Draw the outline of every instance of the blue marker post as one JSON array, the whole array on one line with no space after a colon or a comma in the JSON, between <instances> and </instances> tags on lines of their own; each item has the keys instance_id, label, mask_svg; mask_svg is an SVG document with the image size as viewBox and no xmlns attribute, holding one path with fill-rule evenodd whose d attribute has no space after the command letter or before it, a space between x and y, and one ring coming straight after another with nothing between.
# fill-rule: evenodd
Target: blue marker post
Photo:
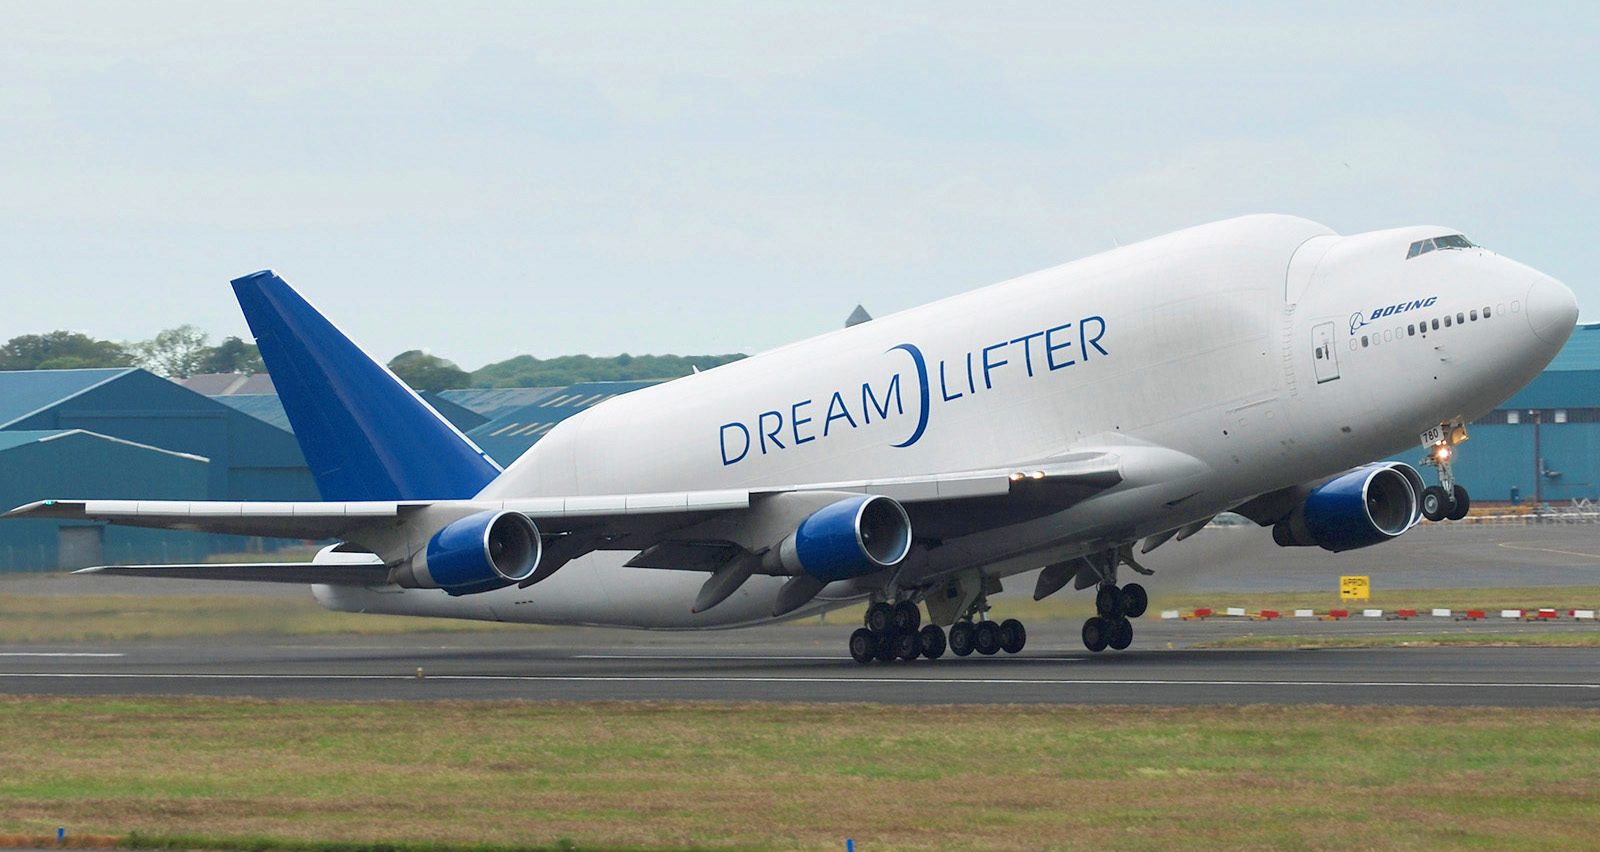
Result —
<instances>
[{"instance_id":1,"label":"blue marker post","mask_svg":"<svg viewBox=\"0 0 1600 852\"><path fill-rule=\"evenodd\" d=\"M57 841L58 845L64 845L64 839L65 831L64 827L58 827L57 836Z\"/></svg>"},{"instance_id":2,"label":"blue marker post","mask_svg":"<svg viewBox=\"0 0 1600 852\"><path fill-rule=\"evenodd\" d=\"M847 838L847 852L854 852L853 838Z\"/></svg>"}]
</instances>

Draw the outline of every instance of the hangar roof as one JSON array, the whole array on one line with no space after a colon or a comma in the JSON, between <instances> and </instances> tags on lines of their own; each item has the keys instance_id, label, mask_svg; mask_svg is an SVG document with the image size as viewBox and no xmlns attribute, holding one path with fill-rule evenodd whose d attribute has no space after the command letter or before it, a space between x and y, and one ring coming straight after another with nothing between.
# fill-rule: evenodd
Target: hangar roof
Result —
<instances>
[{"instance_id":1,"label":"hangar roof","mask_svg":"<svg viewBox=\"0 0 1600 852\"><path fill-rule=\"evenodd\" d=\"M212 396L214 400L286 431L293 431L285 411L277 394L228 394Z\"/></svg>"},{"instance_id":2,"label":"hangar roof","mask_svg":"<svg viewBox=\"0 0 1600 852\"><path fill-rule=\"evenodd\" d=\"M0 428L13 423L52 405L134 371L135 368L104 368L98 369L19 371L0 371Z\"/></svg>"},{"instance_id":3,"label":"hangar roof","mask_svg":"<svg viewBox=\"0 0 1600 852\"><path fill-rule=\"evenodd\" d=\"M466 433L476 444L503 466L510 464L559 422L581 411L618 395L658 384L659 381L585 382L564 388L552 389L540 401L503 410L492 420Z\"/></svg>"},{"instance_id":4,"label":"hangar roof","mask_svg":"<svg viewBox=\"0 0 1600 852\"><path fill-rule=\"evenodd\" d=\"M541 387L537 388L468 388L442 391L439 395L443 398L493 420L509 410L536 403L561 391L562 387Z\"/></svg>"},{"instance_id":5,"label":"hangar roof","mask_svg":"<svg viewBox=\"0 0 1600 852\"><path fill-rule=\"evenodd\" d=\"M185 378L173 380L178 384L203 395L213 397L231 395L260 395L277 393L269 375L265 373L246 375L234 373L215 373L213 374L198 374Z\"/></svg>"},{"instance_id":6,"label":"hangar roof","mask_svg":"<svg viewBox=\"0 0 1600 852\"><path fill-rule=\"evenodd\" d=\"M11 450L21 446L64 438L79 436L120 444L159 454L204 462L210 461L206 457L193 454L174 451L109 436L86 430L76 429L65 430L30 430L0 431L0 452Z\"/></svg>"},{"instance_id":7,"label":"hangar roof","mask_svg":"<svg viewBox=\"0 0 1600 852\"><path fill-rule=\"evenodd\" d=\"M1557 371L1571 371L1600 370L1600 323L1584 323L1577 326L1569 340L1546 369L1546 372Z\"/></svg>"}]
</instances>

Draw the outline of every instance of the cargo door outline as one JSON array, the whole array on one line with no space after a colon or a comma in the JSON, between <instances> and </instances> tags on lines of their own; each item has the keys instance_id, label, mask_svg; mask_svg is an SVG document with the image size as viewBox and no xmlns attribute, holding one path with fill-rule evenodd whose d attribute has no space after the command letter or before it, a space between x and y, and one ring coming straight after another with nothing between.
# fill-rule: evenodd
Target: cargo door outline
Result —
<instances>
[{"instance_id":1,"label":"cargo door outline","mask_svg":"<svg viewBox=\"0 0 1600 852\"><path fill-rule=\"evenodd\" d=\"M1340 377L1335 344L1335 325L1332 321L1316 325L1312 331L1314 373L1318 384L1336 380Z\"/></svg>"}]
</instances>

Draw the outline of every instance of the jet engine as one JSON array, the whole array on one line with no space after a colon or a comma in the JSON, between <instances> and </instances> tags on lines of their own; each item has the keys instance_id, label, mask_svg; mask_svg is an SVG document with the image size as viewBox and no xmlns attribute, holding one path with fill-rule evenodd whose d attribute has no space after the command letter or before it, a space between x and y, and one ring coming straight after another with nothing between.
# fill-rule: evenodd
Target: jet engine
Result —
<instances>
[{"instance_id":1,"label":"jet engine","mask_svg":"<svg viewBox=\"0 0 1600 852\"><path fill-rule=\"evenodd\" d=\"M899 564L909 552L912 541L910 520L899 502L883 496L864 495L840 500L817 510L800 523L795 532L785 538L774 551L784 573L797 574L804 573L826 582L858 577Z\"/></svg>"},{"instance_id":2,"label":"jet engine","mask_svg":"<svg viewBox=\"0 0 1600 852\"><path fill-rule=\"evenodd\" d=\"M524 514L508 511L486 511L452 522L432 536L425 550L411 559L410 578L418 588L441 588L453 596L473 594L505 587L531 576L538 567L542 551L541 539L535 524Z\"/></svg>"},{"instance_id":3,"label":"jet engine","mask_svg":"<svg viewBox=\"0 0 1600 852\"><path fill-rule=\"evenodd\" d=\"M1415 469L1403 463L1388 463L1365 466L1345 473L1315 488L1289 516L1274 526L1273 538L1281 546L1318 546L1334 552L1356 549L1387 541L1407 531L1420 519L1420 494L1415 485L1423 480Z\"/></svg>"}]
</instances>

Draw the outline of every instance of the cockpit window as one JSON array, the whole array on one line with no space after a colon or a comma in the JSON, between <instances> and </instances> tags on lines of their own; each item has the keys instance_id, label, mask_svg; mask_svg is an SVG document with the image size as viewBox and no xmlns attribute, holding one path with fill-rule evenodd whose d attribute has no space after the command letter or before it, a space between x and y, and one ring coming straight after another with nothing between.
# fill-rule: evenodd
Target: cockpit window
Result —
<instances>
[{"instance_id":1,"label":"cockpit window","mask_svg":"<svg viewBox=\"0 0 1600 852\"><path fill-rule=\"evenodd\" d=\"M1438 249L1466 249L1478 247L1461 234L1443 236L1414 242L1410 245L1407 256L1407 260Z\"/></svg>"}]
</instances>

